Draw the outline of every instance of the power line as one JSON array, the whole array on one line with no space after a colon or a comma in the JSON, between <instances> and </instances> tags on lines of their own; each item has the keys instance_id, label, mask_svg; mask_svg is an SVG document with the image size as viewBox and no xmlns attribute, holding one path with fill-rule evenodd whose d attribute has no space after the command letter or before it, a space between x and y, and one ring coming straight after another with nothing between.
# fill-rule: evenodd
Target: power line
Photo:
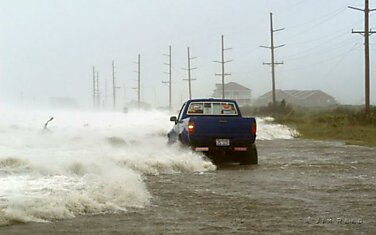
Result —
<instances>
[{"instance_id":1,"label":"power line","mask_svg":"<svg viewBox=\"0 0 376 235\"><path fill-rule=\"evenodd\" d=\"M338 54L335 55L328 58L320 58L320 60L313 63L307 64L303 65L305 66L300 66L297 68L284 69L284 71L290 71L288 72L295 71L306 70L310 68L312 68L317 65L328 64L334 62L341 60L340 59L346 56L351 52L352 52L360 46L359 44L354 44L354 46L350 49L342 53ZM340 62L337 62L337 63L338 64Z\"/></svg>"},{"instance_id":2,"label":"power line","mask_svg":"<svg viewBox=\"0 0 376 235\"><path fill-rule=\"evenodd\" d=\"M298 32L296 34L292 34L288 37L290 38L293 38L299 35L302 35L306 33L307 31L311 31L317 27L323 24L328 22L336 17L342 13L345 12L346 8L345 7L341 7L330 13L321 17L318 21L303 22L299 21L299 23L294 25L292 25L288 28L294 28L302 26L304 26L304 28L302 31Z\"/></svg>"},{"instance_id":3,"label":"power line","mask_svg":"<svg viewBox=\"0 0 376 235\"><path fill-rule=\"evenodd\" d=\"M293 54L285 56L285 61L297 60L300 59L304 58L308 56L311 58L315 56L315 55L319 55L321 56L324 54L331 53L341 48L346 47L347 48L349 43L353 43L357 41L353 39L348 40L348 39L341 42L338 42L338 38L336 42L332 44L322 43L323 44L327 44L327 46L325 47L314 46L306 50L302 50L298 53Z\"/></svg>"},{"instance_id":4,"label":"power line","mask_svg":"<svg viewBox=\"0 0 376 235\"><path fill-rule=\"evenodd\" d=\"M331 31L331 33L329 34L319 36L315 38L310 38L308 41L306 38L301 41L295 41L297 42L292 41L290 42L289 40L289 45L298 45L310 43L315 42L322 42L322 44L326 44L328 42L334 41L343 36L347 34L348 32L347 33L348 26L347 26L335 31Z\"/></svg>"},{"instance_id":5,"label":"power line","mask_svg":"<svg viewBox=\"0 0 376 235\"><path fill-rule=\"evenodd\" d=\"M330 66L330 71L329 71L327 76L324 77L329 77L329 76L332 72L333 70L337 68L340 63L353 51L361 46L360 44L356 43L355 43L352 48L344 53L341 53L343 54L337 56L336 59L338 59L336 63L334 65ZM325 62L324 60L323 62Z\"/></svg>"}]
</instances>

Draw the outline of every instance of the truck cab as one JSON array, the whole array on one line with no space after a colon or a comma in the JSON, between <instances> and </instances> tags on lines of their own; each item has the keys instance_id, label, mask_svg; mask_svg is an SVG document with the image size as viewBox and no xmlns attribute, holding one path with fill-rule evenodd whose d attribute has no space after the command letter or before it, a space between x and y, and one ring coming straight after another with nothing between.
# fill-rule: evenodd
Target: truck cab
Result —
<instances>
[{"instance_id":1,"label":"truck cab","mask_svg":"<svg viewBox=\"0 0 376 235\"><path fill-rule=\"evenodd\" d=\"M231 161L236 161L245 164L257 164L258 160L255 142L256 138L256 122L255 118L246 118L242 117L241 112L235 100L226 99L195 99L187 101L183 104L177 117L175 116L170 117L170 121L172 121L176 124L168 134L169 143L171 144L178 141L182 144L188 146L194 151L202 152L216 162Z\"/></svg>"}]
</instances>

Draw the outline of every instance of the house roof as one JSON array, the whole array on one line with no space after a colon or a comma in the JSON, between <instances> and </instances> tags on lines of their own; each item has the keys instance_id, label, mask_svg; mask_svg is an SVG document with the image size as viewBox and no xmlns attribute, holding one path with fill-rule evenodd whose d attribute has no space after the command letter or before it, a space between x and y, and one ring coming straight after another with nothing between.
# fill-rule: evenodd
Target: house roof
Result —
<instances>
[{"instance_id":1,"label":"house roof","mask_svg":"<svg viewBox=\"0 0 376 235\"><path fill-rule=\"evenodd\" d=\"M127 106L136 106L138 105L138 101L136 100L132 100L128 102L124 105ZM143 106L150 106L150 104L142 101L140 101L140 105Z\"/></svg>"},{"instance_id":2,"label":"house roof","mask_svg":"<svg viewBox=\"0 0 376 235\"><path fill-rule=\"evenodd\" d=\"M225 90L239 90L250 91L250 89L235 82L231 82L224 84L225 88ZM222 84L216 84L216 90L222 90Z\"/></svg>"},{"instance_id":3,"label":"house roof","mask_svg":"<svg viewBox=\"0 0 376 235\"><path fill-rule=\"evenodd\" d=\"M324 95L330 97L332 97L331 96L324 92L320 90L276 90L277 95L278 94L282 94L281 93L294 98L303 100L308 98L313 95L317 94ZM272 91L270 91L259 97L261 99L267 98L272 96Z\"/></svg>"}]
</instances>

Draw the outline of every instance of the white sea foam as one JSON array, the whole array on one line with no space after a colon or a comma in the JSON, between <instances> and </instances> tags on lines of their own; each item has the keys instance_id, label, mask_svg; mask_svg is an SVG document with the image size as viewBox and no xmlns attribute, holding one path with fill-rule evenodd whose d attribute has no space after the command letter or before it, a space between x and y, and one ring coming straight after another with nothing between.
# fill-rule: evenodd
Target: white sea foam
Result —
<instances>
[{"instance_id":1,"label":"white sea foam","mask_svg":"<svg viewBox=\"0 0 376 235\"><path fill-rule=\"evenodd\" d=\"M79 214L115 212L121 210L125 210L129 207L142 207L148 204L151 196L145 186L143 179L147 174L175 173L187 171L201 171L214 170L215 166L198 155L178 146L167 147L166 135L172 124L166 114L155 111L135 113L75 112L51 111L27 112L11 109L2 108L0 118L0 130L2 134L0 138L0 225L9 223L13 221L46 221L63 218L72 217ZM50 123L47 130L43 130L44 123L52 116L55 118Z\"/></svg>"},{"instance_id":2,"label":"white sea foam","mask_svg":"<svg viewBox=\"0 0 376 235\"><path fill-rule=\"evenodd\" d=\"M39 111L23 111L12 109L0 108L0 180L0 226L15 221L45 221L73 217L80 214L112 213L125 210L130 207L143 207L148 205L151 197L144 183L144 176L152 174L166 174L184 172L199 172L215 170L215 166L200 155L183 148L178 145L168 146L166 135L172 125L167 114L157 111L121 113L99 112ZM264 139L279 138L291 138L286 128L268 123L261 119L258 124L258 138ZM52 116L55 118L50 123L47 130L43 130L44 123Z\"/></svg>"},{"instance_id":3,"label":"white sea foam","mask_svg":"<svg viewBox=\"0 0 376 235\"><path fill-rule=\"evenodd\" d=\"M291 128L284 125L273 123L273 118L269 117L265 117L267 118L257 118L257 139L262 140L284 139L291 139L299 135L299 134L296 130Z\"/></svg>"}]
</instances>

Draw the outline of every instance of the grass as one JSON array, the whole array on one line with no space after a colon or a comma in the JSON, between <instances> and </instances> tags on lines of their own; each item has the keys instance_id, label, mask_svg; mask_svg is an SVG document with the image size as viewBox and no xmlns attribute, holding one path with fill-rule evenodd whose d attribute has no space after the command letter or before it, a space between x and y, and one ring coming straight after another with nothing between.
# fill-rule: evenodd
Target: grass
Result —
<instances>
[{"instance_id":1,"label":"grass","mask_svg":"<svg viewBox=\"0 0 376 235\"><path fill-rule=\"evenodd\" d=\"M359 107L348 106L338 107L323 110L291 107L284 104L283 105L275 108L269 106L269 107L254 108L248 107L242 109L243 113L257 115L274 117L275 122L289 126L296 129L300 134L298 138L321 140L334 140L343 141L348 144L367 146L376 146L376 108L373 108L370 114L366 115Z\"/></svg>"}]
</instances>

